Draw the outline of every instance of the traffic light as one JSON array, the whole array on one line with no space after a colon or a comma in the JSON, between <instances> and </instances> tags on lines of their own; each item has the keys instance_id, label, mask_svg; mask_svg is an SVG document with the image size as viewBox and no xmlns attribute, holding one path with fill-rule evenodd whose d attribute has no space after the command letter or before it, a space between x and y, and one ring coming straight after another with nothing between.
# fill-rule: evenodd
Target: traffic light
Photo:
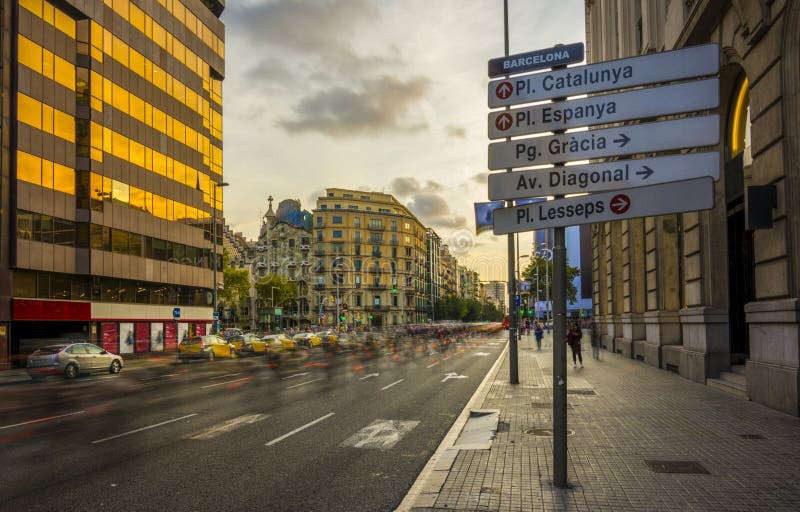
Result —
<instances>
[{"instance_id":1,"label":"traffic light","mask_svg":"<svg viewBox=\"0 0 800 512\"><path fill-rule=\"evenodd\" d=\"M373 315L371 314L369 314L369 320L372 320L373 319Z\"/></svg>"},{"instance_id":2,"label":"traffic light","mask_svg":"<svg viewBox=\"0 0 800 512\"><path fill-rule=\"evenodd\" d=\"M343 313L340 317L340 321L343 322L347 321L346 320L346 318L344 314Z\"/></svg>"},{"instance_id":3,"label":"traffic light","mask_svg":"<svg viewBox=\"0 0 800 512\"><path fill-rule=\"evenodd\" d=\"M393 284L392 291L392 293L397 293L397 289L396 284Z\"/></svg>"}]
</instances>

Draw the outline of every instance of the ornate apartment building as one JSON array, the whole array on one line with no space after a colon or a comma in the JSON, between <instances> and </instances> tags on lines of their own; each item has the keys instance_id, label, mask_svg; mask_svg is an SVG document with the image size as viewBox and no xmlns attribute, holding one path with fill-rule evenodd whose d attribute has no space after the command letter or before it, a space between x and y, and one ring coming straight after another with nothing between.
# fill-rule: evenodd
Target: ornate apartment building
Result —
<instances>
[{"instance_id":1,"label":"ornate apartment building","mask_svg":"<svg viewBox=\"0 0 800 512\"><path fill-rule=\"evenodd\" d=\"M715 184L716 206L713 210L594 225L592 234L594 314L602 330L604 347L699 382L721 387L768 406L797 415L800 403L800 306L800 154L800 2L756 0L746 1L586 0L587 55L589 63L709 43L720 46L720 161L720 180ZM747 221L751 215L767 221L756 227ZM760 200L755 193L767 193Z\"/></svg>"},{"instance_id":2,"label":"ornate apartment building","mask_svg":"<svg viewBox=\"0 0 800 512\"><path fill-rule=\"evenodd\" d=\"M326 190L326 195L318 198L313 214L313 244L316 260L312 270L314 277L312 288L313 306L319 323L328 327L344 324L352 327L365 326L385 327L409 323L421 323L427 319L427 292L425 288L426 256L426 229L414 215L391 195L382 193L332 188Z\"/></svg>"},{"instance_id":3,"label":"ornate apartment building","mask_svg":"<svg viewBox=\"0 0 800 512\"><path fill-rule=\"evenodd\" d=\"M103 0L13 0L2 3L2 75L0 187L0 367L6 367L45 340L65 335L98 343L109 350L122 353L170 350L181 336L205 333L211 323L214 253L221 250L222 193L216 185L222 181L222 81L224 74L224 27L219 18L225 4L220 0L161 0L139 1ZM173 310L180 307L180 321L174 322Z\"/></svg>"}]
</instances>

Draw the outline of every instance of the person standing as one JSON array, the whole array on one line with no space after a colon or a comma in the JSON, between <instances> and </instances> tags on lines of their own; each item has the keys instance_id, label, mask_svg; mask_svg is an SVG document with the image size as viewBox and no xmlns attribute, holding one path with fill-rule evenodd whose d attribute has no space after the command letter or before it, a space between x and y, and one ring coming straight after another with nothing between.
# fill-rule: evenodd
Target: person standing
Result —
<instances>
[{"instance_id":1,"label":"person standing","mask_svg":"<svg viewBox=\"0 0 800 512\"><path fill-rule=\"evenodd\" d=\"M544 334L542 326L540 322L536 322L534 329L534 333L536 341L537 346L537 350L541 350L541 346L542 340Z\"/></svg>"},{"instance_id":2,"label":"person standing","mask_svg":"<svg viewBox=\"0 0 800 512\"><path fill-rule=\"evenodd\" d=\"M590 334L591 337L590 340L592 350L592 354L593 358L599 360L600 354L600 337L597 331L597 327L596 322L592 319L589 326Z\"/></svg>"},{"instance_id":3,"label":"person standing","mask_svg":"<svg viewBox=\"0 0 800 512\"><path fill-rule=\"evenodd\" d=\"M580 361L581 368L583 368L581 349L581 343L580 345L582 334L580 328L577 322L573 322L567 335L566 341L572 350L573 368L577 368L577 361Z\"/></svg>"},{"instance_id":4,"label":"person standing","mask_svg":"<svg viewBox=\"0 0 800 512\"><path fill-rule=\"evenodd\" d=\"M530 334L531 323L530 319L526 319L525 322L525 334L528 335Z\"/></svg>"}]
</instances>

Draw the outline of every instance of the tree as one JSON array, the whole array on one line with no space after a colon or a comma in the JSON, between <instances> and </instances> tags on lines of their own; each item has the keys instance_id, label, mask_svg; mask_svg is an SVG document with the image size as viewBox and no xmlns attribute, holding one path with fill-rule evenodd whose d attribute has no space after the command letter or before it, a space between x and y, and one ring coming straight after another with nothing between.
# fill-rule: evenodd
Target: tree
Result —
<instances>
[{"instance_id":1,"label":"tree","mask_svg":"<svg viewBox=\"0 0 800 512\"><path fill-rule=\"evenodd\" d=\"M538 280L539 300L544 300L548 295L552 301L553 295L552 291L553 283L553 262L548 260L544 255L536 254L521 274L523 279L531 282L531 295L535 296L537 288L536 281L538 268ZM566 272L566 291L568 302L576 302L577 298L577 289L572 281L581 274L579 267L571 267L567 261ZM549 283L546 278L549 272ZM549 286L549 295L546 291Z\"/></svg>"},{"instance_id":2,"label":"tree","mask_svg":"<svg viewBox=\"0 0 800 512\"><path fill-rule=\"evenodd\" d=\"M291 300L295 300L299 297L296 283L288 280L287 278L277 275L269 275L260 279L256 284L256 296L260 299L262 304L267 304L274 301L270 306L271 308L286 306Z\"/></svg>"},{"instance_id":3,"label":"tree","mask_svg":"<svg viewBox=\"0 0 800 512\"><path fill-rule=\"evenodd\" d=\"M223 280L224 286L218 290L218 298L220 302L231 304L236 303L249 296L249 291L250 285L249 274L247 270L240 270L235 268L230 265L230 256L227 250L223 250L222 262L223 266Z\"/></svg>"}]
</instances>

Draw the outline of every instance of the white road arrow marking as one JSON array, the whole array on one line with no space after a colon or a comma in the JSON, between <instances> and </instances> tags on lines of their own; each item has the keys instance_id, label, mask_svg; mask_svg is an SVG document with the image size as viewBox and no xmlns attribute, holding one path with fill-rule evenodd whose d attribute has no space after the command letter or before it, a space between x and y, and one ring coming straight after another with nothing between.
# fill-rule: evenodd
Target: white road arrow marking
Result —
<instances>
[{"instance_id":1,"label":"white road arrow marking","mask_svg":"<svg viewBox=\"0 0 800 512\"><path fill-rule=\"evenodd\" d=\"M449 379L459 379L468 378L468 377L464 375L460 375L454 372L451 372L446 374L444 378L441 382L444 382Z\"/></svg>"},{"instance_id":2,"label":"white road arrow marking","mask_svg":"<svg viewBox=\"0 0 800 512\"><path fill-rule=\"evenodd\" d=\"M365 380L370 378L379 376L379 373L373 373L364 376L359 379L360 380Z\"/></svg>"},{"instance_id":3,"label":"white road arrow marking","mask_svg":"<svg viewBox=\"0 0 800 512\"><path fill-rule=\"evenodd\" d=\"M390 449L398 443L403 437L420 423L419 421L411 421L389 420L377 419L367 426L358 431L352 436L341 443L340 447L347 447L377 449L383 451Z\"/></svg>"}]
</instances>

